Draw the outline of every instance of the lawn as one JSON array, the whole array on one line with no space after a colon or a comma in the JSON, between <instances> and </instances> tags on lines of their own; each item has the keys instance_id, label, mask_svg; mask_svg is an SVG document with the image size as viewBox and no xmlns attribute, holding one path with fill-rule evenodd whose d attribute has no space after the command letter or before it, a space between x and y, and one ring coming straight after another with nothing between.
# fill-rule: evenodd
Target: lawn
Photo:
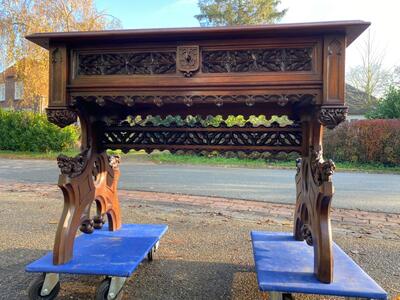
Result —
<instances>
[{"instance_id":1,"label":"lawn","mask_svg":"<svg viewBox=\"0 0 400 300\"><path fill-rule=\"evenodd\" d=\"M240 158L229 158L216 156L210 157L190 155L176 155L165 152L155 152L149 155L142 151L132 151L127 154L120 153L123 160L146 162L151 162L161 164L176 164L199 165L219 166L228 167L266 168L289 169L295 169L295 162L291 160L271 160ZM338 171L350 171L359 172L400 174L400 166L386 166L381 164L365 163L343 162L335 162ZM51 152L45 153L4 151L0 150L0 158L21 159L53 159L55 160L59 153ZM62 153L69 156L75 156L78 152L75 150L72 150Z\"/></svg>"}]
</instances>

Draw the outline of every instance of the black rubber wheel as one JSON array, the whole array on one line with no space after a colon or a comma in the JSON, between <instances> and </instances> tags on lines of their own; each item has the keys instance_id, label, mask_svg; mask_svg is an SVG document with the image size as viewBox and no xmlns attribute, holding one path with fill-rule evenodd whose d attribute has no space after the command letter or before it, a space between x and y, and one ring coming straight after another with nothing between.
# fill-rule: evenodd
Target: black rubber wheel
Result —
<instances>
[{"instance_id":1,"label":"black rubber wheel","mask_svg":"<svg viewBox=\"0 0 400 300\"><path fill-rule=\"evenodd\" d=\"M111 282L111 280L110 278L106 278L100 283L96 290L95 296L95 300L107 300L107 298ZM121 290L115 299L115 300L122 299L123 294L123 290L121 288Z\"/></svg>"},{"instance_id":2,"label":"black rubber wheel","mask_svg":"<svg viewBox=\"0 0 400 300\"><path fill-rule=\"evenodd\" d=\"M282 296L283 300L294 300L294 298L292 294L288 293L284 293Z\"/></svg>"},{"instance_id":3,"label":"black rubber wheel","mask_svg":"<svg viewBox=\"0 0 400 300\"><path fill-rule=\"evenodd\" d=\"M49 295L45 296L41 296L40 293L44 283L45 277L46 276L42 275L33 280L30 284L28 290L28 296L30 300L51 300L56 298L60 290L60 282L57 283Z\"/></svg>"},{"instance_id":4,"label":"black rubber wheel","mask_svg":"<svg viewBox=\"0 0 400 300\"><path fill-rule=\"evenodd\" d=\"M153 261L154 249L153 247L148 253L147 256L148 261Z\"/></svg>"}]
</instances>

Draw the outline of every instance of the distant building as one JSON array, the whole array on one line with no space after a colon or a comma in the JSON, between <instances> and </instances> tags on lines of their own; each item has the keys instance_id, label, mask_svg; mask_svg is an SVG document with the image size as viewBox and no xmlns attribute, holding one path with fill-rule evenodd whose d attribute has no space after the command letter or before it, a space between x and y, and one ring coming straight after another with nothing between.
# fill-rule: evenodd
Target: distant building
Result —
<instances>
[{"instance_id":1,"label":"distant building","mask_svg":"<svg viewBox=\"0 0 400 300\"><path fill-rule=\"evenodd\" d=\"M14 66L12 66L0 73L0 108L8 109L23 110L43 111L42 105L42 101L26 102L23 101L24 91L24 86L23 81L18 79Z\"/></svg>"},{"instance_id":2,"label":"distant building","mask_svg":"<svg viewBox=\"0 0 400 300\"><path fill-rule=\"evenodd\" d=\"M349 108L349 112L348 117L349 120L361 119L365 119L365 115L368 111L368 110L365 105L367 97L366 93L356 88L349 84L346 84L345 93L345 99L346 103ZM373 98L374 100L378 100L374 97Z\"/></svg>"},{"instance_id":3,"label":"distant building","mask_svg":"<svg viewBox=\"0 0 400 300\"><path fill-rule=\"evenodd\" d=\"M19 108L23 98L23 82L18 80L15 71L14 67L9 67L0 74L0 108Z\"/></svg>"}]
</instances>

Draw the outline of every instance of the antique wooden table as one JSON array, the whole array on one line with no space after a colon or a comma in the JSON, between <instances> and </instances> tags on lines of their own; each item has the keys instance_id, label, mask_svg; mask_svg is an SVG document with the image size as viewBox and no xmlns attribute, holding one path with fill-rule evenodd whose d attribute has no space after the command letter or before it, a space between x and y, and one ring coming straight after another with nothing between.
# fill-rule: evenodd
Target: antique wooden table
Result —
<instances>
[{"instance_id":1,"label":"antique wooden table","mask_svg":"<svg viewBox=\"0 0 400 300\"><path fill-rule=\"evenodd\" d=\"M50 93L47 114L49 120L60 127L75 123L79 117L82 130L82 151L77 157L71 158L62 155L57 159L61 172L58 184L64 195L64 207L56 235L54 247L54 264L63 264L71 260L75 235L78 229L87 233L101 227L107 214L110 230L117 230L121 225L120 207L117 196L117 182L120 174L118 169L119 157L106 155L106 149L138 150L203 151L236 152L297 152L301 158L297 162L296 186L297 194L294 222L294 237L305 241L314 248L314 272L320 281L331 282L333 274L332 241L329 215L331 199L334 192L331 177L335 168L333 162L322 158L322 141L323 127L333 128L346 119L347 110L344 101L345 50L370 24L362 21L333 22L234 27L134 30L91 32L50 33L33 34L26 38L50 51ZM284 126L274 121L271 125L255 125L249 121L243 126L228 127L225 121L229 115L241 115L248 119L252 116L287 116L293 123ZM207 116L221 116L224 120L214 126L207 123ZM91 203L97 203L97 216L90 217ZM168 123L168 115L179 117ZM164 123L154 122L161 117Z\"/></svg>"}]
</instances>

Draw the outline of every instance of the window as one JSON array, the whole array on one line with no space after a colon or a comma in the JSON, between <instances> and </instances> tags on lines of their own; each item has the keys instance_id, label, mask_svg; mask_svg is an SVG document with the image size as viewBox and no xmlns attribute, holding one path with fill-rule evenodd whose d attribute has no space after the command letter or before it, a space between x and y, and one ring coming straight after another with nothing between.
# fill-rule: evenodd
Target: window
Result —
<instances>
[{"instance_id":1,"label":"window","mask_svg":"<svg viewBox=\"0 0 400 300\"><path fill-rule=\"evenodd\" d=\"M5 83L0 83L0 101L5 101Z\"/></svg>"},{"instance_id":2,"label":"window","mask_svg":"<svg viewBox=\"0 0 400 300\"><path fill-rule=\"evenodd\" d=\"M17 81L19 82L15 82L15 91L14 100L18 100L23 99L23 82L21 81Z\"/></svg>"}]
</instances>

